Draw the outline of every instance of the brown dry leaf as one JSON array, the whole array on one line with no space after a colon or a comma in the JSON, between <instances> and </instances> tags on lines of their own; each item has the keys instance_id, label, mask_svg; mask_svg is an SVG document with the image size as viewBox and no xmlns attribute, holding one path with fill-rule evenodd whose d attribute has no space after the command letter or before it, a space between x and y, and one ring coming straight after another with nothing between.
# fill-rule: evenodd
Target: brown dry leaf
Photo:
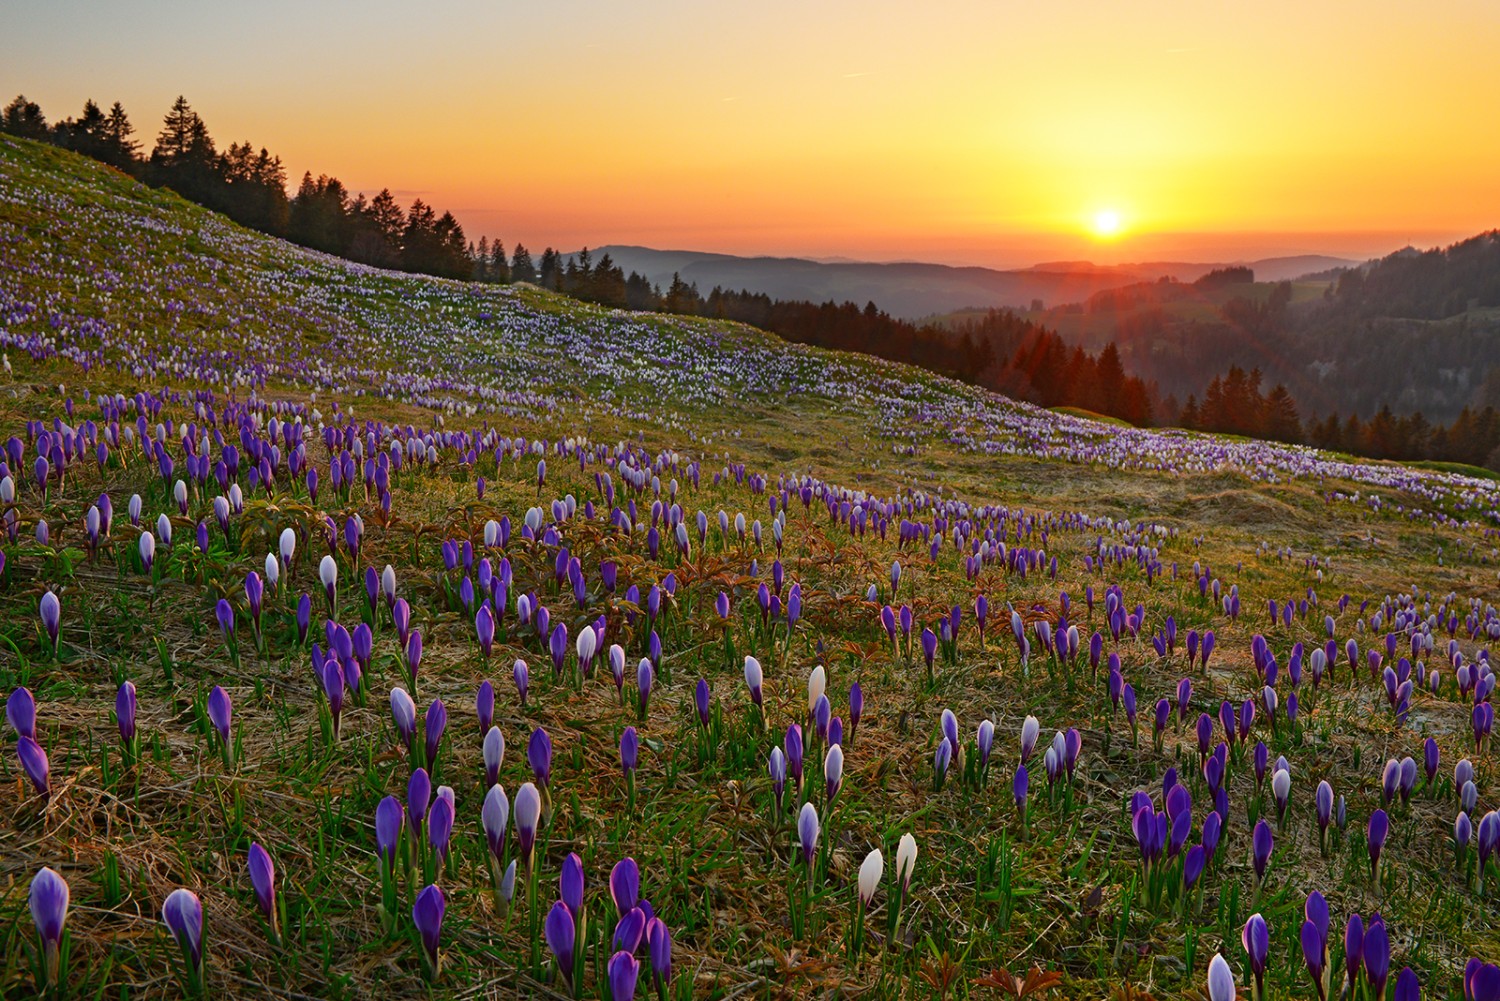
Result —
<instances>
[{"instance_id":1,"label":"brown dry leaf","mask_svg":"<svg viewBox=\"0 0 1500 1001\"><path fill-rule=\"evenodd\" d=\"M1018 999L1023 999L1052 989L1061 983L1062 975L1056 971L1044 971L1033 965L1024 978L1010 973L1006 968L1000 968L975 981L976 986L985 986L998 988L1004 995Z\"/></svg>"}]
</instances>

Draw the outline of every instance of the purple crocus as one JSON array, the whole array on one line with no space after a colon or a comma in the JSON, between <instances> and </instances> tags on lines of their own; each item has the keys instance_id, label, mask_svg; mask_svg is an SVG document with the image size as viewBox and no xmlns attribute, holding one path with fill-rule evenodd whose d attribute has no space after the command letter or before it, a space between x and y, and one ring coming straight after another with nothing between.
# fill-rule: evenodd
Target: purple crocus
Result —
<instances>
[{"instance_id":1,"label":"purple crocus","mask_svg":"<svg viewBox=\"0 0 1500 1001\"><path fill-rule=\"evenodd\" d=\"M571 986L573 981L573 971L576 933L575 914L564 901L560 900L554 903L544 922L544 937L566 982Z\"/></svg>"},{"instance_id":2,"label":"purple crocus","mask_svg":"<svg viewBox=\"0 0 1500 1001\"><path fill-rule=\"evenodd\" d=\"M417 682L423 651L423 637L420 630L412 630L405 645L405 654L409 680L413 691L417 690Z\"/></svg>"},{"instance_id":3,"label":"purple crocus","mask_svg":"<svg viewBox=\"0 0 1500 1001\"><path fill-rule=\"evenodd\" d=\"M210 692L207 701L207 715L225 748L229 746L232 720L232 704L229 696L221 686L216 685Z\"/></svg>"},{"instance_id":4,"label":"purple crocus","mask_svg":"<svg viewBox=\"0 0 1500 1001\"><path fill-rule=\"evenodd\" d=\"M518 659L514 662L513 671L513 677L519 700L523 708L527 705L527 697L529 685L529 672L527 662L522 659Z\"/></svg>"},{"instance_id":5,"label":"purple crocus","mask_svg":"<svg viewBox=\"0 0 1500 1001\"><path fill-rule=\"evenodd\" d=\"M542 809L541 796L534 784L529 782L523 784L517 793L514 810L515 825L522 856L530 867Z\"/></svg>"},{"instance_id":6,"label":"purple crocus","mask_svg":"<svg viewBox=\"0 0 1500 1001\"><path fill-rule=\"evenodd\" d=\"M11 694L6 704L6 713L7 721L20 737L36 738L36 705L34 697L28 688L18 686Z\"/></svg>"},{"instance_id":7,"label":"purple crocus","mask_svg":"<svg viewBox=\"0 0 1500 1001\"><path fill-rule=\"evenodd\" d=\"M446 898L442 889L436 885L428 885L417 896L412 909L412 920L421 937L429 976L435 979L439 973L440 965L439 949L442 928L446 907Z\"/></svg>"},{"instance_id":8,"label":"purple crocus","mask_svg":"<svg viewBox=\"0 0 1500 1001\"><path fill-rule=\"evenodd\" d=\"M533 730L528 743L528 761L532 769L537 785L544 789L548 787L550 780L552 757L552 745L551 738L544 729L539 727Z\"/></svg>"},{"instance_id":9,"label":"purple crocus","mask_svg":"<svg viewBox=\"0 0 1500 1001\"><path fill-rule=\"evenodd\" d=\"M647 922L645 934L654 984L660 997L665 995L671 981L671 957L672 947L670 931L665 923L658 917L653 917Z\"/></svg>"},{"instance_id":10,"label":"purple crocus","mask_svg":"<svg viewBox=\"0 0 1500 1001\"><path fill-rule=\"evenodd\" d=\"M615 953L607 963L607 973L612 1001L630 1001L634 997L639 973L639 963L632 953L621 950Z\"/></svg>"},{"instance_id":11,"label":"purple crocus","mask_svg":"<svg viewBox=\"0 0 1500 1001\"><path fill-rule=\"evenodd\" d=\"M1264 985L1264 977L1269 954L1269 930L1266 922L1260 913L1255 913L1248 919L1242 931L1242 942L1251 966L1255 982L1254 998L1261 999L1265 998Z\"/></svg>"},{"instance_id":12,"label":"purple crocus","mask_svg":"<svg viewBox=\"0 0 1500 1001\"><path fill-rule=\"evenodd\" d=\"M52 648L52 654L56 658L58 650L60 627L60 602L56 594L49 589L41 597L39 607L39 617L44 631Z\"/></svg>"},{"instance_id":13,"label":"purple crocus","mask_svg":"<svg viewBox=\"0 0 1500 1001\"><path fill-rule=\"evenodd\" d=\"M1380 857L1389 833L1390 826L1388 814L1383 810L1377 809L1372 814L1368 823L1367 834L1367 848L1369 856L1372 878L1378 881Z\"/></svg>"},{"instance_id":14,"label":"purple crocus","mask_svg":"<svg viewBox=\"0 0 1500 1001\"><path fill-rule=\"evenodd\" d=\"M1274 838L1270 825L1262 818L1257 823L1252 834L1252 858L1254 870L1258 881L1263 882L1274 845Z\"/></svg>"},{"instance_id":15,"label":"purple crocus","mask_svg":"<svg viewBox=\"0 0 1500 1001\"><path fill-rule=\"evenodd\" d=\"M426 766L430 772L435 770L442 737L447 724L447 709L440 698L432 701L424 715L423 728L426 757Z\"/></svg>"},{"instance_id":16,"label":"purple crocus","mask_svg":"<svg viewBox=\"0 0 1500 1001\"><path fill-rule=\"evenodd\" d=\"M404 825L404 811L400 802L395 796L386 796L378 803L375 814L375 829L377 848L377 854L386 873L393 872L399 841Z\"/></svg>"},{"instance_id":17,"label":"purple crocus","mask_svg":"<svg viewBox=\"0 0 1500 1001\"><path fill-rule=\"evenodd\" d=\"M480 732L487 733L493 725L495 702L494 686L487 678L479 686L476 697L476 713L478 718Z\"/></svg>"},{"instance_id":18,"label":"purple crocus","mask_svg":"<svg viewBox=\"0 0 1500 1001\"><path fill-rule=\"evenodd\" d=\"M59 981L60 947L70 901L70 889L63 877L50 867L44 867L35 876L30 886L29 902L31 915L43 948L47 985L54 985Z\"/></svg>"},{"instance_id":19,"label":"purple crocus","mask_svg":"<svg viewBox=\"0 0 1500 1001\"><path fill-rule=\"evenodd\" d=\"M1372 916L1369 926L1365 932L1361 952L1366 978L1370 987L1371 997L1382 998L1389 971L1390 957L1390 943L1383 919L1378 914Z\"/></svg>"},{"instance_id":20,"label":"purple crocus","mask_svg":"<svg viewBox=\"0 0 1500 1001\"><path fill-rule=\"evenodd\" d=\"M820 825L818 811L810 801L803 804L798 820L799 844L804 863L809 869L809 879L812 879L811 868L820 832Z\"/></svg>"},{"instance_id":21,"label":"purple crocus","mask_svg":"<svg viewBox=\"0 0 1500 1001\"><path fill-rule=\"evenodd\" d=\"M269 925L273 939L278 935L274 863L266 849L257 842L253 842L250 847L247 859L247 868L257 903Z\"/></svg>"},{"instance_id":22,"label":"purple crocus","mask_svg":"<svg viewBox=\"0 0 1500 1001\"><path fill-rule=\"evenodd\" d=\"M710 722L710 688L706 678L700 678L695 687L695 704L700 725L706 729Z\"/></svg>"},{"instance_id":23,"label":"purple crocus","mask_svg":"<svg viewBox=\"0 0 1500 1001\"><path fill-rule=\"evenodd\" d=\"M640 903L640 877L638 865L632 857L625 857L615 864L611 871L609 879L609 892L617 910L617 918L622 918Z\"/></svg>"},{"instance_id":24,"label":"purple crocus","mask_svg":"<svg viewBox=\"0 0 1500 1001\"><path fill-rule=\"evenodd\" d=\"M403 688L397 687L392 689L389 697L393 722L400 740L410 753L412 748L417 724L415 703Z\"/></svg>"},{"instance_id":25,"label":"purple crocus","mask_svg":"<svg viewBox=\"0 0 1500 1001\"><path fill-rule=\"evenodd\" d=\"M629 777L635 770L638 764L639 748L639 739L636 729L632 726L627 726L620 737L619 752L622 772Z\"/></svg>"},{"instance_id":26,"label":"purple crocus","mask_svg":"<svg viewBox=\"0 0 1500 1001\"><path fill-rule=\"evenodd\" d=\"M408 782L407 799L407 817L415 838L420 838L427 813L432 790L430 775L424 768L418 767L413 772Z\"/></svg>"},{"instance_id":27,"label":"purple crocus","mask_svg":"<svg viewBox=\"0 0 1500 1001\"><path fill-rule=\"evenodd\" d=\"M167 896L162 909L162 919L183 954L192 991L196 992L201 989L203 972L203 909L199 899L192 891L179 887Z\"/></svg>"}]
</instances>

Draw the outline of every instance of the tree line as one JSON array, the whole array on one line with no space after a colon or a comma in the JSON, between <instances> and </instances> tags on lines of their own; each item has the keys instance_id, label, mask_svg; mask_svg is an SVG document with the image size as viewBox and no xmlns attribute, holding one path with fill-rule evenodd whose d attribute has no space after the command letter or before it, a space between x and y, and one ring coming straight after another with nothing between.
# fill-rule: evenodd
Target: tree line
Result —
<instances>
[{"instance_id":1,"label":"tree line","mask_svg":"<svg viewBox=\"0 0 1500 1001\"><path fill-rule=\"evenodd\" d=\"M1180 405L1174 392L1164 395L1150 365L1136 365L1139 343L1155 334L1151 310L1130 312L1121 322L1122 343L1112 339L1092 354L1054 331L1002 309L954 325L905 321L868 304L775 300L763 293L715 287L707 296L676 274L665 289L633 271L628 274L606 254L596 262L587 249L570 256L548 247L536 261L519 242L508 256L500 238L469 241L455 217L418 199L404 210L387 187L369 199L331 176L305 173L295 193L288 196L286 171L279 157L243 141L219 150L203 120L182 96L172 103L149 155L144 153L123 105L116 101L107 112L90 99L79 116L49 124L39 105L20 95L0 112L0 131L74 150L197 202L251 228L321 251L375 266L484 283L528 283L609 307L709 317L749 324L799 343L868 354L917 366L1046 407L1078 407L1142 426L1176 426L1310 444L1381 458L1451 460L1500 469L1500 417L1493 406L1463 410L1450 425L1431 425L1419 412L1397 417L1386 404L1369 420L1334 413L1303 423L1294 395L1282 383L1263 393L1261 370L1234 365ZM1406 316L1442 315L1470 291L1469 302L1493 303L1497 245L1494 233L1439 253L1401 256L1357 279L1346 274L1329 295L1334 309L1368 314L1349 305L1367 291ZM1262 343L1284 334L1291 286L1282 284L1265 299L1236 296L1223 305L1225 327L1243 342L1247 333ZM1107 290L1084 305L1090 311L1134 310L1141 300L1176 292L1166 287ZM1233 266L1200 278L1201 288L1252 284L1250 269ZM1176 387L1217 365L1204 357L1199 364L1173 368ZM1430 278L1438 287L1429 295L1416 291Z\"/></svg>"}]
</instances>

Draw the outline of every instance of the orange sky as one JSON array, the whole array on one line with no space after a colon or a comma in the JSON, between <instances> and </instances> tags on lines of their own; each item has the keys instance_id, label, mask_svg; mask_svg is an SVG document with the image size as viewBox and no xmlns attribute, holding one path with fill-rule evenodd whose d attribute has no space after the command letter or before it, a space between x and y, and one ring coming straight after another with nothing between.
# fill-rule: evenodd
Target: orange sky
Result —
<instances>
[{"instance_id":1,"label":"orange sky","mask_svg":"<svg viewBox=\"0 0 1500 1001\"><path fill-rule=\"evenodd\" d=\"M53 118L75 113L85 97L123 101L148 140L173 97L185 93L221 143L247 138L280 154L295 179L306 168L335 174L357 191L385 187L453 209L469 230L540 248L621 243L734 252L1016 265L1057 258L1218 260L1304 251L1365 254L1453 239L1500 225L1500 95L1493 59L1500 46L1500 3L1484 2L1334 2L884 3L740 2L329 4L307 0L237 5L11 0L0 40L0 89L28 94ZM1100 211L1118 212L1123 233L1101 241L1091 225Z\"/></svg>"}]
</instances>

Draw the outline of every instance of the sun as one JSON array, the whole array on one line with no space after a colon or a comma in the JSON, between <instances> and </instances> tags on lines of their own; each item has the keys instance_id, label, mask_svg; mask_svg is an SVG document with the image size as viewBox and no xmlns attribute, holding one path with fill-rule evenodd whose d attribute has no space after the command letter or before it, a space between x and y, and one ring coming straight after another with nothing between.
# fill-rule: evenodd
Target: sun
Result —
<instances>
[{"instance_id":1,"label":"sun","mask_svg":"<svg viewBox=\"0 0 1500 1001\"><path fill-rule=\"evenodd\" d=\"M1100 239L1111 239L1120 235L1123 229L1123 222L1120 212L1114 209L1107 208L1100 210L1094 214L1091 224L1092 230L1095 236Z\"/></svg>"}]
</instances>

